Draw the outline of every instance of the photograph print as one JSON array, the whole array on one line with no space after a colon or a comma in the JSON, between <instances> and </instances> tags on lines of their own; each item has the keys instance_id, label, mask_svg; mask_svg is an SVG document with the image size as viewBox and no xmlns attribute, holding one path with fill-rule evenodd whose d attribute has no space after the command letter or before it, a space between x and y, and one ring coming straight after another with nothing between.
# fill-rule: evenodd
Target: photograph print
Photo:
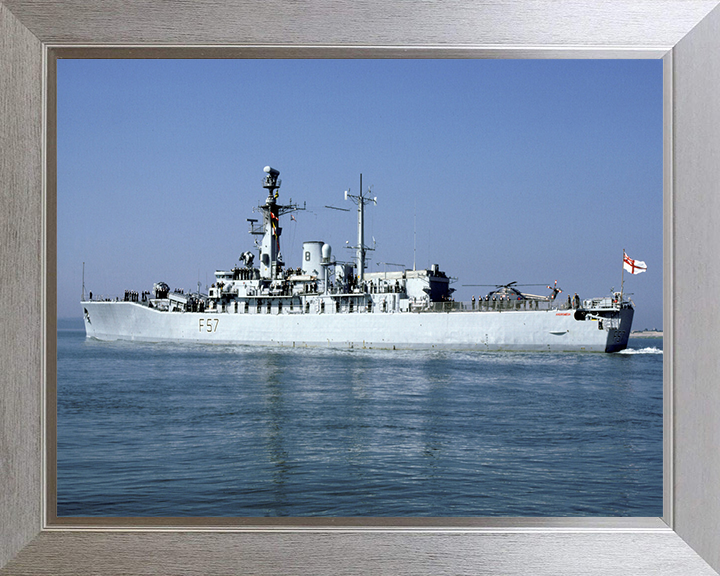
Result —
<instances>
[{"instance_id":1,"label":"photograph print","mask_svg":"<svg viewBox=\"0 0 720 576\"><path fill-rule=\"evenodd\" d=\"M144 60L60 59L57 63L57 513L59 517L425 517L662 516L662 213L663 167L662 60Z\"/></svg>"}]
</instances>

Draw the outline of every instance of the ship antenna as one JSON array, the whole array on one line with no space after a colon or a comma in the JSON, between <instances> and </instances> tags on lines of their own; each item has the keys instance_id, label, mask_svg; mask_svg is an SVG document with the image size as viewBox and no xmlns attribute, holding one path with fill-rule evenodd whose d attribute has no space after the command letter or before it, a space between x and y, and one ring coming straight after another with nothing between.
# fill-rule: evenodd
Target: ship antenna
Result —
<instances>
[{"instance_id":1,"label":"ship antenna","mask_svg":"<svg viewBox=\"0 0 720 576\"><path fill-rule=\"evenodd\" d=\"M414 244L413 249L413 271L417 270L416 269L416 201L415 199L414 206L414 235L413 240Z\"/></svg>"},{"instance_id":2,"label":"ship antenna","mask_svg":"<svg viewBox=\"0 0 720 576\"><path fill-rule=\"evenodd\" d=\"M83 262L82 273L82 301L85 301L85 283L84 279L85 267L85 262Z\"/></svg>"},{"instance_id":3,"label":"ship antenna","mask_svg":"<svg viewBox=\"0 0 720 576\"><path fill-rule=\"evenodd\" d=\"M360 193L358 205L358 250L357 254L358 266L358 271L357 273L361 281L364 279L365 260L364 239L364 207L363 196L362 177L362 173L360 173L360 187L359 189Z\"/></svg>"},{"instance_id":4,"label":"ship antenna","mask_svg":"<svg viewBox=\"0 0 720 576\"><path fill-rule=\"evenodd\" d=\"M368 249L364 244L364 205L371 202L377 205L377 198L363 195L362 182L362 174L360 174L360 191L359 195L350 195L349 190L345 192L345 199L350 199L358 205L358 242L356 247L357 273L361 281L364 277L365 263L365 255Z\"/></svg>"}]
</instances>

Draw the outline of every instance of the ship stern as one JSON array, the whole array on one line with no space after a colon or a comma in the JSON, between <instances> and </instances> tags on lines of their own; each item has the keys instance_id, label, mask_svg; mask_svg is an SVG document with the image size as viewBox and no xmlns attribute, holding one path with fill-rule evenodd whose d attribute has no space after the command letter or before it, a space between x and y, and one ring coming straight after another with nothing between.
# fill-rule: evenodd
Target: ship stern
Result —
<instances>
[{"instance_id":1,"label":"ship stern","mask_svg":"<svg viewBox=\"0 0 720 576\"><path fill-rule=\"evenodd\" d=\"M617 317L619 321L616 326L611 327L608 331L608 335L606 345L605 352L609 353L618 352L627 348L628 343L631 330L634 313L634 309L631 304L623 307L617 312Z\"/></svg>"}]
</instances>

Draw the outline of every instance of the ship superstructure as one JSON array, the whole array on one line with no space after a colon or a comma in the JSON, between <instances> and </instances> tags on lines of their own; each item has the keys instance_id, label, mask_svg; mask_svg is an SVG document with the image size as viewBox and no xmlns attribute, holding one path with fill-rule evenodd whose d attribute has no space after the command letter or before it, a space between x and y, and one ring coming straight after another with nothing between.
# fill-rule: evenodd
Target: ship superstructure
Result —
<instances>
[{"instance_id":1,"label":"ship superstructure","mask_svg":"<svg viewBox=\"0 0 720 576\"><path fill-rule=\"evenodd\" d=\"M358 206L358 230L355 263L336 260L329 245L321 241L307 241L302 244L301 266L287 268L280 249L281 217L305 207L279 204L279 171L267 166L262 186L269 192L264 204L257 207L263 219L247 219L259 254L257 266L253 252L245 250L240 257L241 266L215 272L215 280L206 293L171 290L165 282L157 282L149 292L126 291L123 299L84 298L82 302L87 336L103 340L184 341L290 346L321 346L400 349L417 348L475 349L480 350L618 351L626 348L634 311L633 304L619 292L603 298L557 300L560 291L555 284L547 297L520 292L515 283L497 287L484 297L465 303L452 300L451 279L436 264L426 269L410 269L368 273L365 269L364 216L365 205L377 200L362 193L344 196Z\"/></svg>"}]
</instances>

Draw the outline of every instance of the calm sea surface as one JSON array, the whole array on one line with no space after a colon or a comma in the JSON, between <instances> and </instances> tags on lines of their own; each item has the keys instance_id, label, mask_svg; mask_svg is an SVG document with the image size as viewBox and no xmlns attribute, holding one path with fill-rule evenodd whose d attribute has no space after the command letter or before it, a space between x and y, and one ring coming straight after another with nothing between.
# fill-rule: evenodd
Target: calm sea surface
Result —
<instances>
[{"instance_id":1,"label":"calm sea surface","mask_svg":"<svg viewBox=\"0 0 720 576\"><path fill-rule=\"evenodd\" d=\"M631 339L628 353L516 353L283 349L185 344L108 343L86 339L81 322L58 323L58 516L662 516L662 339Z\"/></svg>"}]
</instances>

